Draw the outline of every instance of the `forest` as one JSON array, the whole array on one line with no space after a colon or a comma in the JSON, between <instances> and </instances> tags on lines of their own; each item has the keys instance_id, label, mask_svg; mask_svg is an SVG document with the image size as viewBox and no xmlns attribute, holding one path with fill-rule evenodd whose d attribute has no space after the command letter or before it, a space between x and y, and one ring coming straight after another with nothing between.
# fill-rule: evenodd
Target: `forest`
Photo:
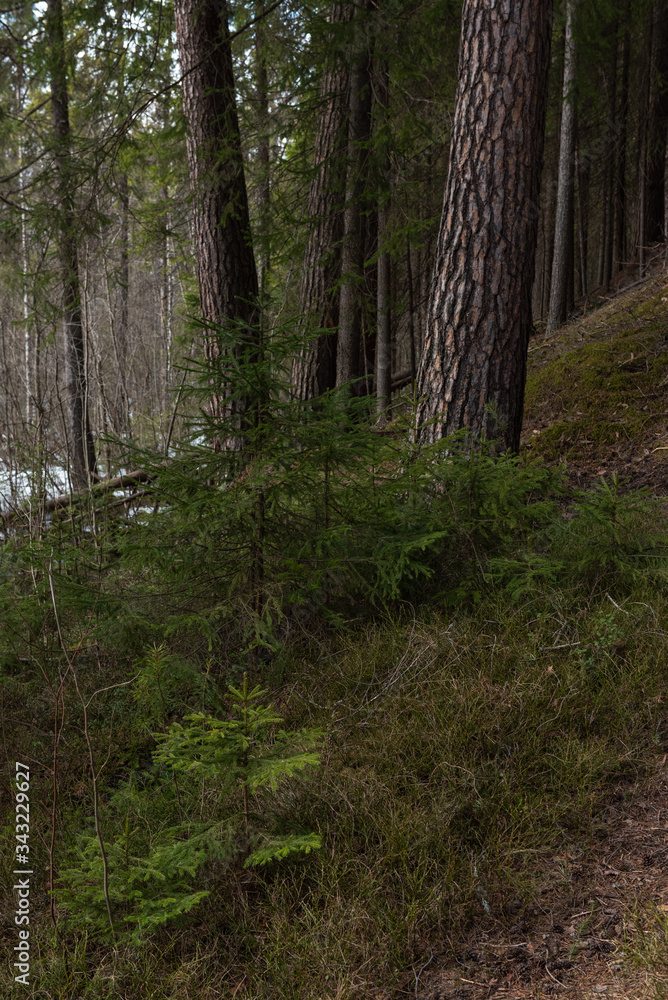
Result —
<instances>
[{"instance_id":1,"label":"forest","mask_svg":"<svg viewBox=\"0 0 668 1000\"><path fill-rule=\"evenodd\" d=\"M324 1000L511 1000L616 996L647 1000L668 996L668 711L668 0L39 0L0 10L0 929L3 997L59 1000Z\"/></svg>"}]
</instances>

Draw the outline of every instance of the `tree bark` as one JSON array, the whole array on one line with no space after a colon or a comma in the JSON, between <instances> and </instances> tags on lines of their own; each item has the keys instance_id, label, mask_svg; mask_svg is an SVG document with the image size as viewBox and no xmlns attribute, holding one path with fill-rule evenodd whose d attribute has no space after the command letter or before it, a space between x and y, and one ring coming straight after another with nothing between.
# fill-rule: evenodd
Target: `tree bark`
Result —
<instances>
[{"instance_id":1,"label":"tree bark","mask_svg":"<svg viewBox=\"0 0 668 1000\"><path fill-rule=\"evenodd\" d=\"M558 176L558 158L550 157L544 164L542 185L543 193L541 200L538 231L541 251L540 266L540 295L537 310L540 319L546 318L549 306L552 270L554 247L553 233L555 229L556 219L557 186Z\"/></svg>"},{"instance_id":2,"label":"tree bark","mask_svg":"<svg viewBox=\"0 0 668 1000\"><path fill-rule=\"evenodd\" d=\"M209 326L204 353L213 366L219 358L253 354L257 348L258 302L258 280L251 238L247 193L235 96L233 69L226 0L175 0L175 24L182 73L183 108L187 126L186 145L191 188L194 196L193 224L202 321ZM229 449L241 449L249 399L238 391L215 390L211 414L226 425L216 446Z\"/></svg>"},{"instance_id":3,"label":"tree bark","mask_svg":"<svg viewBox=\"0 0 668 1000\"><path fill-rule=\"evenodd\" d=\"M589 233L589 213L591 166L591 158L587 152L577 151L577 190L578 212L578 233L580 280L580 289L583 296L588 294Z\"/></svg>"},{"instance_id":4,"label":"tree bark","mask_svg":"<svg viewBox=\"0 0 668 1000\"><path fill-rule=\"evenodd\" d=\"M389 109L389 75L387 61L383 60L379 65L376 81L377 112L376 127L380 134L380 178L381 188L378 199L377 217L378 265L377 292L377 328L375 357L377 414L381 415L389 406L391 394L391 281L391 257L385 245L390 208L390 170L389 149L386 132Z\"/></svg>"},{"instance_id":5,"label":"tree bark","mask_svg":"<svg viewBox=\"0 0 668 1000\"><path fill-rule=\"evenodd\" d=\"M668 269L668 137L667 135L666 151L664 169L664 222L665 244L664 264Z\"/></svg>"},{"instance_id":6,"label":"tree bark","mask_svg":"<svg viewBox=\"0 0 668 1000\"><path fill-rule=\"evenodd\" d=\"M166 400L172 380L173 362L173 318L174 302L173 287L174 281L172 271L173 267L172 254L172 239L170 235L171 219L168 214L165 221L166 226L163 238L162 259L162 278L160 291L161 317L165 351L164 382L164 396ZM162 190L163 198L166 205L169 200L169 192L166 184Z\"/></svg>"},{"instance_id":7,"label":"tree bark","mask_svg":"<svg viewBox=\"0 0 668 1000\"><path fill-rule=\"evenodd\" d=\"M255 0L255 15L258 19L255 28L254 46L255 52L255 79L258 125L258 158L259 250L258 257L259 283L262 294L266 294L268 277L270 266L270 249L269 244L271 183L270 176L270 139L269 94L266 42L267 27L265 21L265 0Z\"/></svg>"},{"instance_id":8,"label":"tree bark","mask_svg":"<svg viewBox=\"0 0 668 1000\"><path fill-rule=\"evenodd\" d=\"M67 364L67 384L68 431L72 479L75 489L85 489L96 475L95 448L88 414L88 386L86 374L84 330L82 316L77 237L77 222L73 198L75 186L73 172L63 17L62 0L47 0L47 32L50 50L51 103L54 135L54 154L58 183L59 221L58 248L62 286L62 306Z\"/></svg>"},{"instance_id":9,"label":"tree bark","mask_svg":"<svg viewBox=\"0 0 668 1000\"><path fill-rule=\"evenodd\" d=\"M377 304L377 332L375 358L377 413L381 414L389 407L391 388L391 259L388 250L381 250L378 261ZM378 208L378 238L380 247L385 236L389 211L387 205Z\"/></svg>"},{"instance_id":10,"label":"tree bark","mask_svg":"<svg viewBox=\"0 0 668 1000\"><path fill-rule=\"evenodd\" d=\"M129 193L127 172L122 171L119 178L119 191L121 218L120 237L119 287L118 315L115 342L119 374L118 391L119 398L116 429L122 434L130 435L129 405L127 387L129 316Z\"/></svg>"},{"instance_id":11,"label":"tree bark","mask_svg":"<svg viewBox=\"0 0 668 1000\"><path fill-rule=\"evenodd\" d=\"M614 212L616 169L615 160L617 148L616 134L617 124L617 70L619 39L619 26L616 20L613 27L613 39L611 60L608 72L606 88L609 96L609 109L606 141L604 151L603 219L601 249L601 285L605 291L609 290L613 274L614 236Z\"/></svg>"},{"instance_id":12,"label":"tree bark","mask_svg":"<svg viewBox=\"0 0 668 1000\"><path fill-rule=\"evenodd\" d=\"M648 142L651 90L651 68L653 61L654 33L654 23L653 10L650 9L647 23L645 49L645 67L642 87L640 92L638 151L638 255L639 276L642 280L646 273L647 231L647 188Z\"/></svg>"},{"instance_id":13,"label":"tree bark","mask_svg":"<svg viewBox=\"0 0 668 1000\"><path fill-rule=\"evenodd\" d=\"M545 0L518 0L511 4L490 3L485 0L464 0L458 78L448 178L437 250L425 344L418 377L418 395L423 398L418 408L419 440L434 441L466 426L474 439L493 438L514 452L519 448L529 336L532 328L531 299L537 232L553 5Z\"/></svg>"},{"instance_id":14,"label":"tree bark","mask_svg":"<svg viewBox=\"0 0 668 1000\"><path fill-rule=\"evenodd\" d=\"M130 424L128 382L129 301L130 201L127 169L121 168L118 180L118 189L120 213L118 295L118 307L112 330L118 373L118 378L113 416L115 432L130 437ZM116 13L117 30L116 35L119 57L117 61L117 83L119 95L119 104L123 114L127 114L128 110L125 93L125 79L126 65L123 56L125 44L124 5L119 2Z\"/></svg>"},{"instance_id":15,"label":"tree bark","mask_svg":"<svg viewBox=\"0 0 668 1000\"><path fill-rule=\"evenodd\" d=\"M29 286L28 274L29 270L29 262L24 185L23 173L20 174L18 201L20 208L23 322L24 326L25 388L25 421L28 426L33 423L37 395L36 376L36 354L30 329ZM15 114L20 117L23 113L24 83L25 67L21 59L17 63L17 75L15 93ZM17 149L17 168L22 171L24 164L23 139L19 133Z\"/></svg>"},{"instance_id":16,"label":"tree bark","mask_svg":"<svg viewBox=\"0 0 668 1000\"><path fill-rule=\"evenodd\" d=\"M667 269L668 267L668 136L667 138L664 171L664 220L665 248L664 263Z\"/></svg>"},{"instance_id":17,"label":"tree bark","mask_svg":"<svg viewBox=\"0 0 668 1000\"><path fill-rule=\"evenodd\" d=\"M409 344L410 372L410 380L412 385L415 384L417 369L415 326L415 317L414 294L413 275L411 257L411 247L410 238L407 238L406 247L406 272L408 303L408 322Z\"/></svg>"},{"instance_id":18,"label":"tree bark","mask_svg":"<svg viewBox=\"0 0 668 1000\"><path fill-rule=\"evenodd\" d=\"M624 32L622 46L622 57L619 106L616 134L615 171L614 216L613 272L618 273L624 265L627 254L626 231L626 173L629 95L630 53L629 0L625 0L623 12L624 22Z\"/></svg>"},{"instance_id":19,"label":"tree bark","mask_svg":"<svg viewBox=\"0 0 668 1000\"><path fill-rule=\"evenodd\" d=\"M304 253L300 294L300 311L302 318L302 331L306 336L312 328L324 331L314 340L308 340L292 364L292 384L298 398L304 400L319 396L336 385L336 363L339 314L339 291L337 287L341 274L341 243L343 236L343 210L341 206L345 190L345 166L347 111L348 69L340 55L324 73L320 89L321 108L319 113L316 133L313 176L309 187L308 210L311 229ZM332 24L343 23L351 19L352 11L349 5L337 2L332 4L329 19Z\"/></svg>"},{"instance_id":20,"label":"tree bark","mask_svg":"<svg viewBox=\"0 0 668 1000\"><path fill-rule=\"evenodd\" d=\"M602 169L601 222L597 277L597 285L606 289L606 258L611 222L609 209L611 188L611 168L608 155L610 147L607 147L604 157L604 163Z\"/></svg>"},{"instance_id":21,"label":"tree bark","mask_svg":"<svg viewBox=\"0 0 668 1000\"><path fill-rule=\"evenodd\" d=\"M574 174L576 127L575 122L576 112L574 91L576 67L576 55L573 28L573 0L569 0L566 10L563 91L556 218L552 274L547 326L547 332L551 333L566 320L569 306L569 276L573 271L573 258Z\"/></svg>"},{"instance_id":22,"label":"tree bark","mask_svg":"<svg viewBox=\"0 0 668 1000\"><path fill-rule=\"evenodd\" d=\"M369 0L354 0L356 29L349 90L347 178L341 265L342 271L336 381L337 386L342 386L357 380L364 370L361 365L362 355L362 321L365 247L362 209L367 178L365 174L368 161L368 145L371 131L370 98L369 48L365 33L365 17L369 7ZM356 393L361 390L356 386L352 391Z\"/></svg>"},{"instance_id":23,"label":"tree bark","mask_svg":"<svg viewBox=\"0 0 668 1000\"><path fill-rule=\"evenodd\" d=\"M664 237L663 225L664 221L664 165L666 145L666 131L668 124L668 0L657 0L653 9L653 43L652 48L647 157L646 214L646 244L659 243Z\"/></svg>"}]
</instances>

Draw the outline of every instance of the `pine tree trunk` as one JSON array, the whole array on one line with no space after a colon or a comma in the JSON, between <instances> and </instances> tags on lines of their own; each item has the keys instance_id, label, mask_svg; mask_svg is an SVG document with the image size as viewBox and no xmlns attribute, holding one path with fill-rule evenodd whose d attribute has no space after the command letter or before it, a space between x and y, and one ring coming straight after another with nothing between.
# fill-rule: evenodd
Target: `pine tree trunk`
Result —
<instances>
[{"instance_id":1,"label":"pine tree trunk","mask_svg":"<svg viewBox=\"0 0 668 1000\"><path fill-rule=\"evenodd\" d=\"M667 138L664 171L664 223L665 247L664 264L668 269L668 136Z\"/></svg>"},{"instance_id":2,"label":"pine tree trunk","mask_svg":"<svg viewBox=\"0 0 668 1000\"><path fill-rule=\"evenodd\" d=\"M484 0L464 0L458 78L449 167L424 348L418 378L420 441L433 441L466 426L476 440L484 435L515 451L519 448L529 338L532 327L531 296L537 235L552 16L552 4L543 0L517 0L512 4L490 4Z\"/></svg>"},{"instance_id":3,"label":"pine tree trunk","mask_svg":"<svg viewBox=\"0 0 668 1000\"><path fill-rule=\"evenodd\" d=\"M664 165L666 146L666 130L668 126L668 0L657 0L653 9L653 33L647 155L646 220L646 241L649 245L659 242L663 239L664 207Z\"/></svg>"},{"instance_id":4,"label":"pine tree trunk","mask_svg":"<svg viewBox=\"0 0 668 1000\"><path fill-rule=\"evenodd\" d=\"M175 0L175 24L182 74L183 109L187 127L186 143L190 182L194 197L193 218L194 241L202 319L210 328L205 344L206 356L212 364L220 355L237 355L256 349L258 319L258 280L251 238L248 203L236 102L226 0ZM221 395L217 389L212 400L212 414L228 425L216 445L229 449L240 449L243 444L243 429L249 401L236 393Z\"/></svg>"},{"instance_id":5,"label":"pine tree trunk","mask_svg":"<svg viewBox=\"0 0 668 1000\"><path fill-rule=\"evenodd\" d=\"M576 114L574 89L576 68L576 56L573 32L573 0L567 2L565 36L562 118L561 123L557 202L553 263L547 326L548 333L553 331L566 320L569 303L569 277L573 271L573 223L575 147L576 135L575 118Z\"/></svg>"},{"instance_id":6,"label":"pine tree trunk","mask_svg":"<svg viewBox=\"0 0 668 1000\"><path fill-rule=\"evenodd\" d=\"M540 262L540 304L538 312L540 319L547 318L549 305L554 247L553 235L556 221L557 185L558 164L549 160L545 163L543 173L546 177L544 184L544 198L542 199L539 220L539 231L542 235L542 258Z\"/></svg>"},{"instance_id":7,"label":"pine tree trunk","mask_svg":"<svg viewBox=\"0 0 668 1000\"><path fill-rule=\"evenodd\" d=\"M618 273L624 265L627 256L626 233L626 171L629 97L630 49L629 10L629 2L626 0L624 7L624 33L622 47L622 56L620 96L616 137L615 168L613 273Z\"/></svg>"},{"instance_id":8,"label":"pine tree trunk","mask_svg":"<svg viewBox=\"0 0 668 1000\"><path fill-rule=\"evenodd\" d=\"M258 124L258 164L259 242L258 264L260 288L264 295L267 290L267 282L270 265L270 250L269 245L271 184L270 179L270 137L268 76L266 46L266 37L267 27L264 20L265 10L264 0L255 0L255 15L258 19L255 28L255 78Z\"/></svg>"},{"instance_id":9,"label":"pine tree trunk","mask_svg":"<svg viewBox=\"0 0 668 1000\"><path fill-rule=\"evenodd\" d=\"M645 67L643 77L643 83L640 94L638 145L638 255L639 277L644 278L646 271L647 239L647 186L648 142L651 90L651 67L653 62L654 32L654 21L653 12L650 8L647 25L645 47Z\"/></svg>"},{"instance_id":10,"label":"pine tree trunk","mask_svg":"<svg viewBox=\"0 0 668 1000\"><path fill-rule=\"evenodd\" d=\"M375 356L377 413L382 414L389 405L391 392L391 365L392 361L391 326L391 259L388 251L380 251L378 262L377 303L377 332ZM389 212L387 205L378 208L378 237L380 248L385 237Z\"/></svg>"},{"instance_id":11,"label":"pine tree trunk","mask_svg":"<svg viewBox=\"0 0 668 1000\"><path fill-rule=\"evenodd\" d=\"M32 335L30 327L29 288L28 278L29 264L24 186L24 176L21 172L19 181L18 202L20 210L22 285L24 337L25 379L25 419L27 425L33 424L35 411L36 389L36 360ZM14 113L18 116L23 116L24 81L25 67L20 59L16 67L17 72ZM19 132L17 154L17 168L22 171L24 166L23 139Z\"/></svg>"},{"instance_id":12,"label":"pine tree trunk","mask_svg":"<svg viewBox=\"0 0 668 1000\"><path fill-rule=\"evenodd\" d=\"M378 318L378 290L380 261L378 257L378 208L367 178L362 205L362 281L359 298L361 321L361 330L359 364L359 372L363 379L357 389L360 395L372 395L374 391ZM371 123L372 90L369 85L368 94L369 100L368 119ZM371 147L371 130L368 131L367 148Z\"/></svg>"},{"instance_id":13,"label":"pine tree trunk","mask_svg":"<svg viewBox=\"0 0 668 1000\"><path fill-rule=\"evenodd\" d=\"M164 394L166 400L172 380L173 362L173 315L174 305L172 263L172 240L169 234L171 223L170 216L166 217L166 231L163 238L162 259L161 263L162 277L160 292L161 314L161 322L163 333L165 353L164 382ZM166 185L162 188L165 205L169 202L169 193Z\"/></svg>"},{"instance_id":14,"label":"pine tree trunk","mask_svg":"<svg viewBox=\"0 0 668 1000\"><path fill-rule=\"evenodd\" d=\"M376 78L376 126L381 134L380 143L380 176L381 188L378 199L377 217L378 266L377 287L377 331L375 356L377 413L382 414L389 406L391 394L391 366L392 362L391 343L391 261L390 254L385 245L390 206L390 170L389 149L385 132L389 113L389 77L387 61L381 61Z\"/></svg>"},{"instance_id":15,"label":"pine tree trunk","mask_svg":"<svg viewBox=\"0 0 668 1000\"><path fill-rule=\"evenodd\" d=\"M64 325L68 383L68 431L73 487L78 490L85 489L96 476L95 448L88 413L88 385L86 375L85 342L82 315L77 236L77 223L73 199L74 182L72 158L62 0L47 0L47 32L50 49L51 100L54 137L54 155L58 179L59 221L58 248L62 285L62 308Z\"/></svg>"},{"instance_id":16,"label":"pine tree trunk","mask_svg":"<svg viewBox=\"0 0 668 1000\"><path fill-rule=\"evenodd\" d=\"M341 265L342 270L336 380L337 386L342 386L358 379L363 372L362 332L364 287L365 236L362 209L367 178L368 146L371 131L370 110L370 95L369 50L364 34L364 22L370 0L355 0L356 34L349 88L347 173ZM362 391L357 384L353 389L354 394Z\"/></svg>"},{"instance_id":17,"label":"pine tree trunk","mask_svg":"<svg viewBox=\"0 0 668 1000\"><path fill-rule=\"evenodd\" d=\"M613 273L614 218L615 185L616 173L615 156L617 147L616 136L617 108L617 72L618 50L618 25L615 21L614 30L614 41L611 62L608 73L609 113L605 149L604 210L604 220L602 242L602 286L605 291L609 290Z\"/></svg>"},{"instance_id":18,"label":"pine tree trunk","mask_svg":"<svg viewBox=\"0 0 668 1000\"><path fill-rule=\"evenodd\" d=\"M602 171L601 222L597 279L597 285L601 288L605 288L606 268L606 254L608 243L608 238L611 220L609 211L611 182L611 172L607 154L606 153Z\"/></svg>"},{"instance_id":19,"label":"pine tree trunk","mask_svg":"<svg viewBox=\"0 0 668 1000\"><path fill-rule=\"evenodd\" d=\"M129 194L127 173L122 172L119 178L119 187L121 218L120 239L119 288L118 315L115 334L117 362L119 373L119 401L117 421L117 427L121 434L129 434L130 430L129 408L127 386L129 317Z\"/></svg>"},{"instance_id":20,"label":"pine tree trunk","mask_svg":"<svg viewBox=\"0 0 668 1000\"><path fill-rule=\"evenodd\" d=\"M588 153L577 153L577 190L578 212L578 234L579 252L580 284L581 294L585 297L588 293L589 234L589 213L591 166L591 160Z\"/></svg>"},{"instance_id":21,"label":"pine tree trunk","mask_svg":"<svg viewBox=\"0 0 668 1000\"><path fill-rule=\"evenodd\" d=\"M118 286L118 306L112 331L118 374L113 420L116 433L130 437L130 425L128 383L129 304L129 252L130 228L128 175L126 170L121 169L118 184L120 215L120 244ZM125 60L120 57L124 50L125 43L124 4L119 3L117 9L117 26L116 39L119 56L117 62L117 83L119 95L119 105L123 110L123 114L128 113L125 91L125 77L126 67Z\"/></svg>"},{"instance_id":22,"label":"pine tree trunk","mask_svg":"<svg viewBox=\"0 0 668 1000\"><path fill-rule=\"evenodd\" d=\"M567 317L573 311L575 303L576 273L575 248L575 206L574 187L570 203L570 210L568 228L570 243L568 254L568 259L569 263L567 276L566 313Z\"/></svg>"},{"instance_id":23,"label":"pine tree trunk","mask_svg":"<svg viewBox=\"0 0 668 1000\"><path fill-rule=\"evenodd\" d=\"M639 185L638 208L639 223L638 228L638 262L639 278L646 277L647 265L646 209L647 201L647 174L646 170L647 160L647 137L642 135L639 170Z\"/></svg>"},{"instance_id":24,"label":"pine tree trunk","mask_svg":"<svg viewBox=\"0 0 668 1000\"><path fill-rule=\"evenodd\" d=\"M321 107L317 125L314 160L314 174L309 187L308 214L312 227L304 252L300 293L300 308L303 329L306 334L312 329L326 330L314 341L309 341L294 360L292 367L292 384L298 398L305 400L319 396L336 385L337 330L339 319L339 292L336 287L341 275L341 243L343 236L343 211L341 207L345 189L345 171L348 77L347 67L340 58L324 73L320 91ZM336 24L351 20L351 6L338 2L331 5L329 22Z\"/></svg>"},{"instance_id":25,"label":"pine tree trunk","mask_svg":"<svg viewBox=\"0 0 668 1000\"><path fill-rule=\"evenodd\" d=\"M414 289L410 239L408 239L406 246L406 269L408 301L408 322L409 344L409 351L411 382L411 386L414 387L417 373L417 368L415 326L415 318Z\"/></svg>"}]
</instances>

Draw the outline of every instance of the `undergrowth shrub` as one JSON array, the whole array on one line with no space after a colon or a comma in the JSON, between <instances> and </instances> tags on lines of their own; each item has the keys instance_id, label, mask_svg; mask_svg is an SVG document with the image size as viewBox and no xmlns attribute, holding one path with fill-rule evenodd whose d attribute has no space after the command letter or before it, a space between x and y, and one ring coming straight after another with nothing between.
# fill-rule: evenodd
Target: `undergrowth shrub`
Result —
<instances>
[{"instance_id":1,"label":"undergrowth shrub","mask_svg":"<svg viewBox=\"0 0 668 1000\"><path fill-rule=\"evenodd\" d=\"M82 622L88 615L96 640L127 653L166 641L177 658L223 654L227 664L256 667L261 660L280 657L294 622L334 626L352 617L373 618L391 611L401 602L445 601L452 607L483 601L497 586L515 602L556 587L585 592L607 589L621 595L635 586L666 584L666 533L659 501L642 491L623 493L616 478L567 498L563 471L495 452L485 441L473 445L465 430L443 442L419 447L412 441L410 406L389 427L378 427L371 399L336 390L306 405L293 400L282 376L295 345L291 332L282 328L251 349L245 329L238 332L245 350L221 353L214 365L194 366L195 382L188 390L200 406L188 438L175 445L169 458L131 450L126 465L143 467L152 477L138 509L126 512L115 496L54 515L50 529L25 547L18 538L6 548L4 571L10 574L7 609L19 590L36 618L32 638L50 618L49 571L54 577L64 615ZM225 398L243 398L247 418L221 419ZM212 392L219 401L216 418L205 415ZM21 624L7 637L10 648L20 645ZM237 448L216 450L212 444L233 437Z\"/></svg>"},{"instance_id":2,"label":"undergrowth shrub","mask_svg":"<svg viewBox=\"0 0 668 1000\"><path fill-rule=\"evenodd\" d=\"M552 515L545 524L529 534L525 545L517 551L490 556L490 578L516 600L535 592L542 587L564 587L572 590L585 589L594 593L607 590L622 595L634 589L650 588L654 591L668 583L668 529L662 500L654 496L646 489L621 492L617 473L608 480L604 478L590 491L577 490L568 509Z\"/></svg>"},{"instance_id":3,"label":"undergrowth shrub","mask_svg":"<svg viewBox=\"0 0 668 1000\"><path fill-rule=\"evenodd\" d=\"M155 494L161 509L137 524L124 546L124 555L135 571L151 566L163 587L166 581L188 592L192 604L185 613L170 616L169 631L196 629L211 643L221 631L233 632L247 651L260 648L275 652L281 645L281 624L285 616L301 608L334 621L354 608L375 615L402 599L420 600L447 591L454 600L468 600L485 590L487 561L558 517L557 499L562 490L562 475L539 464L523 465L517 457L471 452L455 439L417 451L403 439L380 433L367 418L364 401L351 408L334 395L303 423L296 422L289 437L272 440L267 455L249 455L243 472L231 476L228 455L216 456L197 447L160 472Z\"/></svg>"},{"instance_id":4,"label":"undergrowth shrub","mask_svg":"<svg viewBox=\"0 0 668 1000\"><path fill-rule=\"evenodd\" d=\"M620 480L615 472L608 481L604 478L592 491L577 491L573 518L561 525L567 574L585 580L595 588L604 582L627 590L646 583L656 587L666 584L668 565L668 535L662 499L657 498L646 488L620 493Z\"/></svg>"},{"instance_id":5,"label":"undergrowth shrub","mask_svg":"<svg viewBox=\"0 0 668 1000\"><path fill-rule=\"evenodd\" d=\"M155 736L160 744L147 771L133 774L114 791L105 810L105 857L101 852L97 834L92 830L79 834L60 873L56 896L68 911L66 925L116 939L132 932L134 942L144 941L146 934L187 914L208 895L199 872L214 860L227 866L241 860L246 867L277 861L295 853L307 853L320 847L320 838L292 821L292 833L282 828L285 821L275 803L286 782L320 763L317 750L322 734L313 728L289 731L279 728L282 719L271 706L261 704L266 691L249 685L245 675L240 689L229 686L230 718L218 719L202 712L192 713ZM164 650L154 650L146 659L161 670L167 665Z\"/></svg>"},{"instance_id":6,"label":"undergrowth shrub","mask_svg":"<svg viewBox=\"0 0 668 1000\"><path fill-rule=\"evenodd\" d=\"M667 535L661 502L644 491L621 492L618 479L604 480L591 491L579 491L567 502L563 472L511 456L471 450L460 436L417 450L404 439L378 433L360 405L352 410L333 397L303 425L296 424L289 440L266 456L249 456L244 472L230 479L227 457L206 456L206 473L199 467L200 451L184 455L161 475L154 493L162 508L137 526L124 550L130 566L147 568L189 597L188 611L171 615L165 626L168 635L197 631L212 648L223 632L249 654L274 655L281 651L287 618L307 614L335 623L355 613L373 617L390 609L399 601L445 599L452 606L478 601L499 585L514 601L553 587L624 592L638 585L664 586L666 581Z\"/></svg>"}]
</instances>

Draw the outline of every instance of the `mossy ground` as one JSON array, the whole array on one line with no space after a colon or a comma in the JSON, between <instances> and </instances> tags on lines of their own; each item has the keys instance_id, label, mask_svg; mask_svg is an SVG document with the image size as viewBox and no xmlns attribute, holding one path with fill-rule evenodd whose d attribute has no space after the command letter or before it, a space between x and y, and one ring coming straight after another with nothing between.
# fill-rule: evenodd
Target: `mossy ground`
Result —
<instances>
[{"instance_id":1,"label":"mossy ground","mask_svg":"<svg viewBox=\"0 0 668 1000\"><path fill-rule=\"evenodd\" d=\"M589 478L613 471L664 488L668 473L668 444L668 279L662 273L635 290L619 296L553 334L536 336L530 346L523 443L526 452L551 462L564 461L572 475Z\"/></svg>"}]
</instances>

